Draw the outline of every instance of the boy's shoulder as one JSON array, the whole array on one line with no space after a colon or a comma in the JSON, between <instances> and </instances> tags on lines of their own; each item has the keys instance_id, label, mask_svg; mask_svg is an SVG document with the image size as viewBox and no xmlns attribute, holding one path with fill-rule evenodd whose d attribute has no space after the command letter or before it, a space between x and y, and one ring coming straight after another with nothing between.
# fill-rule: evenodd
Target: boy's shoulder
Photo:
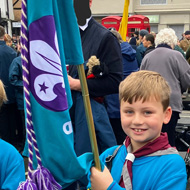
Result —
<instances>
[{"instance_id":1,"label":"boy's shoulder","mask_svg":"<svg viewBox=\"0 0 190 190\"><path fill-rule=\"evenodd\" d=\"M152 174L157 173L157 175L164 175L163 173L167 174L168 172L173 173L174 177L176 175L174 174L184 173L185 169L185 163L182 157L178 154L165 154L167 155L153 156L148 156L137 158L133 164L137 171L140 170L146 170L146 169L151 171Z\"/></svg>"},{"instance_id":2,"label":"boy's shoulder","mask_svg":"<svg viewBox=\"0 0 190 190\"><path fill-rule=\"evenodd\" d=\"M22 156L21 156L14 146L13 146L5 141L1 139L0 140L0 148L1 146L0 155L0 160L5 160L11 158L15 161L18 160L20 161L23 160Z\"/></svg>"}]
</instances>

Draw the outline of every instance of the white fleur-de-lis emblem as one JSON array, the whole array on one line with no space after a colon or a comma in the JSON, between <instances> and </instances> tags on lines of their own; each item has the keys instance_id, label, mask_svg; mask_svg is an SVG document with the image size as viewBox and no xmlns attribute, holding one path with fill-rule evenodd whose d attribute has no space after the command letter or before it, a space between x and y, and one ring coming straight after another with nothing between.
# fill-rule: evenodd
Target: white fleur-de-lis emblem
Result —
<instances>
[{"instance_id":1,"label":"white fleur-de-lis emblem","mask_svg":"<svg viewBox=\"0 0 190 190\"><path fill-rule=\"evenodd\" d=\"M57 84L61 84L62 89L65 89L65 85L62 72L62 68L60 59L59 52L58 44L56 34L54 39L55 43L55 47L57 48L57 52L47 43L44 41L40 40L36 40L30 41L30 57L32 65L38 70L40 70L40 74L37 74L37 75L33 83L34 90L36 95L41 101L46 102L50 102L54 100L59 96L63 96L63 90L62 92L58 90L55 92L54 88Z\"/></svg>"},{"instance_id":2,"label":"white fleur-de-lis emblem","mask_svg":"<svg viewBox=\"0 0 190 190\"><path fill-rule=\"evenodd\" d=\"M65 86L62 73L62 69L59 55L55 52L53 48L51 47L45 42L41 40L35 40L30 42L30 55L31 61L34 66L40 70L45 71L52 74L42 74L36 77L35 81L34 82L34 88L38 97L42 100L45 101L51 101L57 97L58 96L54 93L53 88L57 83L61 83L63 88L65 88ZM55 37L55 42L57 45L57 40Z\"/></svg>"}]
</instances>

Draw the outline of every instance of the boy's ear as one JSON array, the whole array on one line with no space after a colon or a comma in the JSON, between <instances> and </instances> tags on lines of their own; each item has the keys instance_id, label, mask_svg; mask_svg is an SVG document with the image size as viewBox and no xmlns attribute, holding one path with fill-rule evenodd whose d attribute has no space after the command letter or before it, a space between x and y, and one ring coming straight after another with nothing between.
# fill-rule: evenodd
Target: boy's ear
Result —
<instances>
[{"instance_id":1,"label":"boy's ear","mask_svg":"<svg viewBox=\"0 0 190 190\"><path fill-rule=\"evenodd\" d=\"M169 106L165 111L165 116L163 124L164 123L165 124L169 123L170 120L172 115L172 108Z\"/></svg>"}]
</instances>

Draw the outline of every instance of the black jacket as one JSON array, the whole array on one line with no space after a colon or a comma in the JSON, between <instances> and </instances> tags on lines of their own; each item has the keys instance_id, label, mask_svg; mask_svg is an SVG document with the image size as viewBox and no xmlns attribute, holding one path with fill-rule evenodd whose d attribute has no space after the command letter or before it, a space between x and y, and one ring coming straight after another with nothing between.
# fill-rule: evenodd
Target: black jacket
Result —
<instances>
[{"instance_id":1,"label":"black jacket","mask_svg":"<svg viewBox=\"0 0 190 190\"><path fill-rule=\"evenodd\" d=\"M87 62L89 58L93 55L97 55L96 56L100 61L101 65L104 64L104 68L108 69L108 73L99 78L87 79L88 88L89 90L89 94L94 97L104 96L110 94L114 93L118 93L118 88L120 81L121 83L123 73L122 66L122 61L120 44L118 42L115 36L108 30L98 23L92 18L91 19L88 24L88 26L84 31L80 30L81 37L82 43L83 54L85 62ZM73 77L75 77L77 71L76 66L70 66L69 69L69 74Z\"/></svg>"},{"instance_id":2,"label":"black jacket","mask_svg":"<svg viewBox=\"0 0 190 190\"><path fill-rule=\"evenodd\" d=\"M155 49L155 48L154 44L153 46L148 47L145 52L144 55L144 56Z\"/></svg>"},{"instance_id":3,"label":"black jacket","mask_svg":"<svg viewBox=\"0 0 190 190\"><path fill-rule=\"evenodd\" d=\"M9 103L13 103L17 100L15 100L14 91L14 87L10 84L9 79L9 67L12 62L15 57L16 59L17 54L15 50L14 50L10 47L6 45L5 41L0 41L0 78L4 84L5 85L5 89L8 100L6 103L9 104Z\"/></svg>"}]
</instances>

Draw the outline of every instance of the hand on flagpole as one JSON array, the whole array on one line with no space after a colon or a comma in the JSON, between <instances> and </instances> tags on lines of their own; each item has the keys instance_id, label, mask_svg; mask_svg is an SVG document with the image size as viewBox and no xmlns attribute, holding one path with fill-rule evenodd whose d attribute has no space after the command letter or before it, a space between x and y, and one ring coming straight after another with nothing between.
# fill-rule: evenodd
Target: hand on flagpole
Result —
<instances>
[{"instance_id":1,"label":"hand on flagpole","mask_svg":"<svg viewBox=\"0 0 190 190\"><path fill-rule=\"evenodd\" d=\"M72 90L81 91L81 87L80 80L79 79L75 79L73 78L69 75L68 74L68 79L71 91Z\"/></svg>"},{"instance_id":2,"label":"hand on flagpole","mask_svg":"<svg viewBox=\"0 0 190 190\"><path fill-rule=\"evenodd\" d=\"M92 190L107 190L109 186L110 186L113 181L113 179L109 171L105 165L104 171L102 172L97 169L94 167L91 168L91 177L90 175L91 186Z\"/></svg>"}]
</instances>

